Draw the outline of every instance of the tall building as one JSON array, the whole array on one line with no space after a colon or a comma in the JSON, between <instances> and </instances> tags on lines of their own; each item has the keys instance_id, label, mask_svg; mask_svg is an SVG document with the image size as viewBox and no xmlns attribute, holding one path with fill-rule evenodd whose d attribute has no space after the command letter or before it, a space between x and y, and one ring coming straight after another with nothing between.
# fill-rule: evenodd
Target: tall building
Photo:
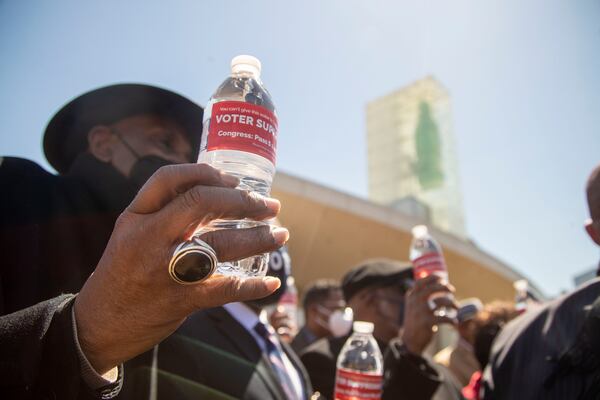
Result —
<instances>
[{"instance_id":1,"label":"tall building","mask_svg":"<svg viewBox=\"0 0 600 400\"><path fill-rule=\"evenodd\" d=\"M457 160L452 125L450 97L445 89L432 77L426 77L406 87L368 103L366 120L367 124L369 195L371 200L409 213L414 210L412 215L432 224L441 229L466 238L462 201L459 182Z\"/></svg>"}]
</instances>

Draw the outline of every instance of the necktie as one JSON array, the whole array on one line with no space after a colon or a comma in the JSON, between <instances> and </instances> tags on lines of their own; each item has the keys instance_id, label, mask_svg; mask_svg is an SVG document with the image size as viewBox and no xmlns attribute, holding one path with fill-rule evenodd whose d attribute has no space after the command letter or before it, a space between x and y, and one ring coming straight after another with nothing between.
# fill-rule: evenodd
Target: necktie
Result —
<instances>
[{"instance_id":1,"label":"necktie","mask_svg":"<svg viewBox=\"0 0 600 400\"><path fill-rule=\"evenodd\" d=\"M255 326L254 331L265 341L268 358L273 368L279 377L279 381L288 399L292 400L297 399L299 400L299 396L295 389L288 371L285 366L283 359L283 351L272 327L266 325L259 321Z\"/></svg>"}]
</instances>

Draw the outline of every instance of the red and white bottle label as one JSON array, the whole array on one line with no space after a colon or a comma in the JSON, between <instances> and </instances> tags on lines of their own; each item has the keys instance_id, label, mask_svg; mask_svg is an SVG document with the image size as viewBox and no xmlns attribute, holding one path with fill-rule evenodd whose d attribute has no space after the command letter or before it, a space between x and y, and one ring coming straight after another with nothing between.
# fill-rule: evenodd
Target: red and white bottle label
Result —
<instances>
[{"instance_id":1,"label":"red and white bottle label","mask_svg":"<svg viewBox=\"0 0 600 400\"><path fill-rule=\"evenodd\" d=\"M213 104L207 141L207 151L220 150L238 150L258 155L270 160L275 166L278 125L276 116L268 110L260 106L238 101L224 101Z\"/></svg>"},{"instance_id":2,"label":"red and white bottle label","mask_svg":"<svg viewBox=\"0 0 600 400\"><path fill-rule=\"evenodd\" d=\"M295 306L298 304L298 296L293 293L289 291L285 291L279 300L279 304L287 304Z\"/></svg>"},{"instance_id":3,"label":"red and white bottle label","mask_svg":"<svg viewBox=\"0 0 600 400\"><path fill-rule=\"evenodd\" d=\"M383 380L383 376L381 375L364 374L341 368L337 370L336 376L334 400L376 400L381 399Z\"/></svg>"},{"instance_id":4,"label":"red and white bottle label","mask_svg":"<svg viewBox=\"0 0 600 400\"><path fill-rule=\"evenodd\" d=\"M437 253L428 253L412 261L415 279L421 279L425 278L430 275L436 273L447 273L447 269L444 258L441 254Z\"/></svg>"}]
</instances>

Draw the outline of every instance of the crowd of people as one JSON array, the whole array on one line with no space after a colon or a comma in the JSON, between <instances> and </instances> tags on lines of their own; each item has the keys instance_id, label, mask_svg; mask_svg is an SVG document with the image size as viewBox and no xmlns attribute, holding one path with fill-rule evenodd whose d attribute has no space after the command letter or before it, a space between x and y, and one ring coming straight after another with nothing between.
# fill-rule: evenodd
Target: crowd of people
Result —
<instances>
[{"instance_id":1,"label":"crowd of people","mask_svg":"<svg viewBox=\"0 0 600 400\"><path fill-rule=\"evenodd\" d=\"M12 399L333 399L337 357L351 333L352 320L372 322L373 335L383 354L384 373L382 399L600 399L600 279L595 279L558 298L518 311L512 303L495 302L483 305L477 298L456 302L453 296L440 296L439 305L457 309L456 316L434 314L428 300L434 294L454 294L453 286L435 274L415 282L411 265L384 258L367 260L353 267L339 280L318 280L304 289L302 299L304 325L297 329L279 329L290 320L275 306L286 291L293 264L285 246L290 234L284 227L211 231L201 235L222 262L273 251L267 276L259 278L216 276L194 285L183 285L171 278L166 268L178 243L189 238L198 226L220 218L268 220L278 217L280 202L237 189L238 179L204 164L195 164L202 127L203 107L171 91L147 85L119 84L90 91L70 101L51 118L43 137L45 157L58 173L53 175L32 161L10 157L0 158L0 397ZM600 165L590 175L586 189L590 218L584 226L594 242L600 246ZM432 356L428 350L440 325L456 328L458 342Z\"/></svg>"}]
</instances>

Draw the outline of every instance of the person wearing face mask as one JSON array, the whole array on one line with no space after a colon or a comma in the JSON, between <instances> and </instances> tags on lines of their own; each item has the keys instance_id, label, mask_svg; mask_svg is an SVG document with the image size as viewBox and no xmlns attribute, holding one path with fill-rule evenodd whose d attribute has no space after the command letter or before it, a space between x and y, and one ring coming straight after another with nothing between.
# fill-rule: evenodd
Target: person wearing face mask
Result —
<instances>
[{"instance_id":1,"label":"person wearing face mask","mask_svg":"<svg viewBox=\"0 0 600 400\"><path fill-rule=\"evenodd\" d=\"M351 329L353 316L350 308L346 307L341 288L337 281L328 279L322 279L314 282L306 289L303 300L303 307L305 318L305 324L300 330L290 345L298 355L305 348L317 340L326 337L339 337L347 335Z\"/></svg>"},{"instance_id":2,"label":"person wearing face mask","mask_svg":"<svg viewBox=\"0 0 600 400\"><path fill-rule=\"evenodd\" d=\"M282 247L271 254L267 275L276 277L283 283L275 292L265 298L241 303L232 303L192 314L176 332L156 347L154 352L135 359L126 366L125 375L129 377L119 398L130 399L146 398L153 393L154 399L193 400L201 398L220 399L241 398L251 400L302 400L312 398L313 392L310 380L302 364L290 346L280 340L269 322L265 308L276 304L286 289L286 279L290 274L290 261L286 248ZM284 260L283 265L272 260Z\"/></svg>"},{"instance_id":3,"label":"person wearing face mask","mask_svg":"<svg viewBox=\"0 0 600 400\"><path fill-rule=\"evenodd\" d=\"M374 323L374 336L384 356L384 374L383 399L432 399L447 377L434 364L422 355L433 336L432 327L441 323L456 323L446 317L435 317L428 304L430 294L442 292L450 293L454 291L453 287L434 275L413 283L413 271L410 265L387 259L372 259L364 262L349 271L342 279L342 291L347 304L352 308L355 321L365 321ZM336 372L336 361L349 334L336 338L326 338L319 340L308 347L301 353L300 357L309 374L314 389L328 399L332 399ZM460 398L459 387L454 394L445 393L438 398L450 399ZM456 308L454 301L449 298L443 298L444 305Z\"/></svg>"},{"instance_id":4,"label":"person wearing face mask","mask_svg":"<svg viewBox=\"0 0 600 400\"><path fill-rule=\"evenodd\" d=\"M161 166L192 161L201 136L203 109L191 101L173 92L153 86L137 84L117 84L90 91L70 101L55 114L47 125L43 139L44 152L48 162L59 174L52 174L30 160L11 157L0 158L0 252L2 259L0 266L0 315L8 314L61 294L77 292L98 263L118 216L131 201L145 181Z\"/></svg>"}]
</instances>

